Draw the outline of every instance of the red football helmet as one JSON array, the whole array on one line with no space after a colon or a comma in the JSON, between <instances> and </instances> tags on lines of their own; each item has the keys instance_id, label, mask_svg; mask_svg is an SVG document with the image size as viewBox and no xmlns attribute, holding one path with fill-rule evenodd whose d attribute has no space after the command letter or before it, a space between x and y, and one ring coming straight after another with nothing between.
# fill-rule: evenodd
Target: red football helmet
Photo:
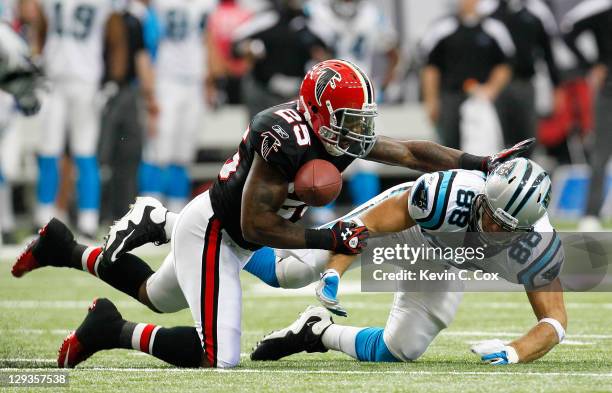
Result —
<instances>
[{"instance_id":1,"label":"red football helmet","mask_svg":"<svg viewBox=\"0 0 612 393\"><path fill-rule=\"evenodd\" d=\"M329 153L336 156L346 154L350 156L361 158L367 156L376 142L375 127L375 119L378 115L374 94L374 88L368 76L355 65L347 61L341 60L328 60L315 65L306 75L301 85L298 108L310 125Z\"/></svg>"}]
</instances>

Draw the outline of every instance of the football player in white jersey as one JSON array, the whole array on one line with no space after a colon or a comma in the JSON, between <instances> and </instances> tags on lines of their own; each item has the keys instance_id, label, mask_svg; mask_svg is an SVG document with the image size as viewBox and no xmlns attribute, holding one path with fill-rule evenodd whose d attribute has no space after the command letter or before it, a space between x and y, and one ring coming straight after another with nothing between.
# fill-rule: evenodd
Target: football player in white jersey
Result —
<instances>
[{"instance_id":1,"label":"football player in white jersey","mask_svg":"<svg viewBox=\"0 0 612 393\"><path fill-rule=\"evenodd\" d=\"M549 176L542 168L530 160L519 158L504 164L487 177L479 172L458 170L423 175L416 182L399 185L379 196L371 203L342 218L365 224L372 234L394 233L394 242L415 247L435 243L449 233L477 232L487 245L496 244L495 232L522 232L521 241L515 242L493 257L459 266L447 260L431 260L431 271L454 271L458 268L496 273L506 281L523 284L538 322L528 333L507 345L499 340L487 340L473 346L471 350L488 363L503 364L534 361L544 355L564 339L567 318L561 286L558 276L564 260L563 248L559 237L550 224L546 211L550 199L551 183ZM438 333L452 322L462 298L462 283L450 280L433 283L428 281L400 284L405 291L397 292L385 328L361 328L334 324L328 311L321 307L307 309L295 323L264 338L252 354L253 360L273 360L305 350L325 352L329 349L340 351L362 361L411 361L421 356ZM303 252L301 263L308 263L316 270L321 271L322 261L329 261L317 288L317 298L334 314L347 315L337 300L339 277L355 261L354 257L334 255L330 259L323 253ZM384 238L370 240L369 247L385 244Z\"/></svg>"},{"instance_id":2,"label":"football player in white jersey","mask_svg":"<svg viewBox=\"0 0 612 393\"><path fill-rule=\"evenodd\" d=\"M40 0L41 11L38 29L45 41L41 44L44 70L50 83L50 93L46 100L41 113L43 125L38 151L39 156L38 206L35 218L37 225L43 224L55 215L55 204L59 186L59 176L58 161L64 150L68 132L71 152L78 170L77 188L79 213L78 228L81 233L89 237L94 237L98 227L100 196L100 183L96 153L99 134L100 112L99 91L103 70L103 51L105 44L110 61L109 73L112 80L120 83L125 73L125 58L127 54L123 23L120 15L112 12L113 0Z\"/></svg>"},{"instance_id":3,"label":"football player in white jersey","mask_svg":"<svg viewBox=\"0 0 612 393\"><path fill-rule=\"evenodd\" d=\"M202 116L205 109L205 83L209 81L207 77L207 56L205 36L207 17L214 7L216 2L210 0L154 0L152 4L162 26L162 35L157 52L156 67L156 75L157 81L156 92L160 110L156 134L150 139L146 148L141 174L141 193L161 199L166 198L166 206L172 211L180 211L185 205L190 196L190 181L187 169L195 157L197 141L197 132L202 129Z\"/></svg>"},{"instance_id":4,"label":"football player in white jersey","mask_svg":"<svg viewBox=\"0 0 612 393\"><path fill-rule=\"evenodd\" d=\"M382 55L387 58L388 66L383 78L377 84L383 92L394 78L398 66L400 57L397 34L392 23L378 4L369 0L315 0L308 7L308 11L313 20L312 28L325 39L334 52L335 57L345 59L358 65L366 74L371 75L373 70L376 57Z\"/></svg>"},{"instance_id":5,"label":"football player in white jersey","mask_svg":"<svg viewBox=\"0 0 612 393\"><path fill-rule=\"evenodd\" d=\"M12 27L16 25L17 5L15 1L11 0L0 4L0 243L10 244L16 241L14 235L15 221L12 203L12 192L11 181L17 177L17 165L21 143L17 125L22 116L31 116L39 112L41 102L37 96L36 89L40 80L40 73L31 60L31 52L26 41Z\"/></svg>"}]
</instances>

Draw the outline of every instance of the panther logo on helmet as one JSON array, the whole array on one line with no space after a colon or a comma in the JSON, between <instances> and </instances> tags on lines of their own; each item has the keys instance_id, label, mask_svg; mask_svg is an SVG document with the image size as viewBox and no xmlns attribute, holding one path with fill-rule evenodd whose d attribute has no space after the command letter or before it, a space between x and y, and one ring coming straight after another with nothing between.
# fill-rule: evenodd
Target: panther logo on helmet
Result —
<instances>
[{"instance_id":1,"label":"panther logo on helmet","mask_svg":"<svg viewBox=\"0 0 612 393\"><path fill-rule=\"evenodd\" d=\"M501 177L507 178L511 175L515 168L517 163L516 161L510 161L501 165L496 171L497 174Z\"/></svg>"}]
</instances>

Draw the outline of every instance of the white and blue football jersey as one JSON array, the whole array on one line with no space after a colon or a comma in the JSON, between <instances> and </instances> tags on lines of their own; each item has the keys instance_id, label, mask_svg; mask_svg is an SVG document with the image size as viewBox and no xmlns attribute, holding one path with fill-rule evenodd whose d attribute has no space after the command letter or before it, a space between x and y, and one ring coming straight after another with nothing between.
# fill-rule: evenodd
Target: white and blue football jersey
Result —
<instances>
[{"instance_id":1,"label":"white and blue football jersey","mask_svg":"<svg viewBox=\"0 0 612 393\"><path fill-rule=\"evenodd\" d=\"M106 23L113 10L113 2L109 0L45 0L41 3L48 23L47 36L44 51L44 61L46 74L53 80L75 80L92 83L97 83L101 81L103 70L103 46Z\"/></svg>"},{"instance_id":2,"label":"white and blue football jersey","mask_svg":"<svg viewBox=\"0 0 612 393\"><path fill-rule=\"evenodd\" d=\"M410 193L408 210L417 225L407 231L420 232L424 244L436 243L436 237L447 238L441 233L459 233L468 231L472 206L478 194L483 193L486 178L482 172L476 171L454 170L423 175L413 184ZM497 273L507 281L524 285L529 288L541 287L551 282L559 275L564 259L564 254L561 240L550 223L547 214L535 224L533 232L529 232L497 254L481 260L477 259L459 264L450 260L437 261L463 269L474 270L482 270L486 272Z\"/></svg>"},{"instance_id":3,"label":"white and blue football jersey","mask_svg":"<svg viewBox=\"0 0 612 393\"><path fill-rule=\"evenodd\" d=\"M208 16L215 6L215 2L211 0L156 0L152 3L162 25L162 37L159 45L156 66L158 75L163 78L179 79L185 81L202 81L206 67L206 56L204 40Z\"/></svg>"},{"instance_id":4,"label":"white and blue football jersey","mask_svg":"<svg viewBox=\"0 0 612 393\"><path fill-rule=\"evenodd\" d=\"M334 56L355 63L368 75L372 73L376 56L388 51L397 45L397 33L391 21L375 1L364 1L360 3L356 15L351 18L342 18L335 15L329 0L318 0L310 3L307 11L311 19L310 28L323 38L330 47L334 49Z\"/></svg>"}]
</instances>

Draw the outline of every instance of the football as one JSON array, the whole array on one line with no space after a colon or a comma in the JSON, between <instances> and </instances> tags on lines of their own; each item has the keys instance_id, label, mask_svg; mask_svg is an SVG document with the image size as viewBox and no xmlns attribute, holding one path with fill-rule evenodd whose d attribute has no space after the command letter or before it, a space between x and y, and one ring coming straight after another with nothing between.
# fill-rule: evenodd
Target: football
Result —
<instances>
[{"instance_id":1,"label":"football","mask_svg":"<svg viewBox=\"0 0 612 393\"><path fill-rule=\"evenodd\" d=\"M319 159L314 159L303 165L298 171L295 177L295 192L300 199L309 206L317 207L326 205L334 201L340 194L342 187L342 178L341 174L335 166L327 161Z\"/></svg>"}]
</instances>

